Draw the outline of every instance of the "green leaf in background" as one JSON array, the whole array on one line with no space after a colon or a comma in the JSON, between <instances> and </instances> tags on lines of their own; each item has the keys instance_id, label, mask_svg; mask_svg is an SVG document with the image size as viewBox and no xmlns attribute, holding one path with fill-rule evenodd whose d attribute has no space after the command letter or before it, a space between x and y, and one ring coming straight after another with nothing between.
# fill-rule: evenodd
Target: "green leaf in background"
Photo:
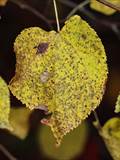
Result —
<instances>
[{"instance_id":1,"label":"green leaf in background","mask_svg":"<svg viewBox=\"0 0 120 160\"><path fill-rule=\"evenodd\" d=\"M64 135L80 125L82 120L86 119L91 112L100 104L104 91L108 72L106 60L106 56L104 48L100 39L96 33L88 24L88 23L81 19L79 16L75 15L65 22L64 26L59 33L52 31L48 32L36 27L29 28L22 31L20 35L16 39L14 44L14 48L16 55L16 72L15 76L11 81L9 86L12 93L28 107L31 109L39 108L52 113L51 118L48 120L41 121L48 124L51 128L56 139L58 145L59 145Z\"/></svg>"},{"instance_id":2,"label":"green leaf in background","mask_svg":"<svg viewBox=\"0 0 120 160\"><path fill-rule=\"evenodd\" d=\"M3 129L10 129L11 131L11 127L9 121L10 106L10 96L8 87L4 80L0 77L0 128Z\"/></svg>"},{"instance_id":3,"label":"green leaf in background","mask_svg":"<svg viewBox=\"0 0 120 160\"><path fill-rule=\"evenodd\" d=\"M17 108L11 108L10 113L10 123L12 126L13 130L11 132L12 134L21 139L27 138L26 137L28 134L30 126L29 120L31 112L29 109L21 107Z\"/></svg>"},{"instance_id":4,"label":"green leaf in background","mask_svg":"<svg viewBox=\"0 0 120 160\"><path fill-rule=\"evenodd\" d=\"M101 3L96 0L91 0L90 3L90 7L93 9L106 15L111 15L115 13L117 11ZM120 0L109 0L107 1L118 6L119 5L120 7Z\"/></svg>"},{"instance_id":5,"label":"green leaf in background","mask_svg":"<svg viewBox=\"0 0 120 160\"><path fill-rule=\"evenodd\" d=\"M100 133L103 138L108 149L114 160L120 160L120 118L113 118L109 120L108 120L103 127L101 133Z\"/></svg>"},{"instance_id":6,"label":"green leaf in background","mask_svg":"<svg viewBox=\"0 0 120 160\"><path fill-rule=\"evenodd\" d=\"M38 132L38 137L37 142L38 140L40 150L41 150L45 157L47 157L53 160L72 160L75 156L80 155L83 153L87 140L89 132L87 123L85 122L83 122L80 126L72 131L64 137L62 142L60 146L58 147L55 146L55 140L51 132L49 127L47 126L41 126Z\"/></svg>"},{"instance_id":7,"label":"green leaf in background","mask_svg":"<svg viewBox=\"0 0 120 160\"><path fill-rule=\"evenodd\" d=\"M120 112L120 95L118 95L117 101L115 107L115 112L118 113Z\"/></svg>"}]
</instances>

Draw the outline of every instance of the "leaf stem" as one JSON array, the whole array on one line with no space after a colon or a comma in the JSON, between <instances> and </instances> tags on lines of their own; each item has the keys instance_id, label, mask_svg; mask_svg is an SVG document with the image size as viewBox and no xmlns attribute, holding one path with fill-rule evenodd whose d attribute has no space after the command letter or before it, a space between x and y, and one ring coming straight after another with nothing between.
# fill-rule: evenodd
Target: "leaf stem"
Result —
<instances>
[{"instance_id":1,"label":"leaf stem","mask_svg":"<svg viewBox=\"0 0 120 160\"><path fill-rule=\"evenodd\" d=\"M60 29L60 25L59 21L57 8L56 1L57 0L53 0L54 7L56 19L57 26L57 30L59 33Z\"/></svg>"},{"instance_id":2,"label":"leaf stem","mask_svg":"<svg viewBox=\"0 0 120 160\"><path fill-rule=\"evenodd\" d=\"M120 12L120 7L107 1L108 0L96 0L99 2L107 6Z\"/></svg>"},{"instance_id":3,"label":"leaf stem","mask_svg":"<svg viewBox=\"0 0 120 160\"><path fill-rule=\"evenodd\" d=\"M9 160L18 160L4 147L1 143L0 145L0 149L4 154L5 156L9 158Z\"/></svg>"}]
</instances>

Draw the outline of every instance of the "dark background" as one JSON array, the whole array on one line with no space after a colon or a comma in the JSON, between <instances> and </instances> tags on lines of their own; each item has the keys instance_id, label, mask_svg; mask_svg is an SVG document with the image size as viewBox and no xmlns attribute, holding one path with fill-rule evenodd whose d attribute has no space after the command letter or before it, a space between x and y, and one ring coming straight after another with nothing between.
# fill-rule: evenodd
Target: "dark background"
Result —
<instances>
[{"instance_id":1,"label":"dark background","mask_svg":"<svg viewBox=\"0 0 120 160\"><path fill-rule=\"evenodd\" d=\"M53 5L52 0L28 0L24 2L26 2L31 6L37 10L42 15L47 18L47 21L37 16L30 11L23 9L9 1L6 6L0 9L1 20L0 21L0 74L8 84L15 72L15 55L13 51L13 43L16 37L24 28L34 26L38 26L48 31L52 29L56 30L56 22L55 18ZM102 125L110 118L114 116L119 116L114 113L114 107L118 94L120 90L120 32L120 13L116 12L113 16L106 16L102 14L96 12L90 9L88 4L87 6L76 13L89 23L95 30L97 32L103 43L106 51L109 70L109 74L104 97L97 111ZM31 116L30 121L31 126L30 133L24 141L21 141L5 131L0 130L0 143L4 145L17 159L22 160L47 160L38 149L35 139L35 134L41 118L45 115L39 111L35 111ZM103 141L98 134L96 129L92 125L92 121L94 120L94 116L92 114L88 119L90 130L89 138L83 154L83 155L75 158L75 160L111 160L110 156L104 145ZM58 1L58 9L61 28L63 25L66 17L74 6L80 3L79 0L71 0L68 5L62 3ZM11 94L11 106L18 106L23 105L16 99ZM0 160L7 160L7 158L0 150Z\"/></svg>"}]
</instances>

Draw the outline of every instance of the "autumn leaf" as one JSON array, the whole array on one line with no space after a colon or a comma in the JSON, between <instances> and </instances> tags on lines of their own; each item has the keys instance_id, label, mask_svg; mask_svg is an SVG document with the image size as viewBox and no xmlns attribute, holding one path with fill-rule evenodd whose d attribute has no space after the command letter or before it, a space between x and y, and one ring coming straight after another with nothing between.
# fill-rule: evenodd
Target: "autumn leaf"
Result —
<instances>
[{"instance_id":1,"label":"autumn leaf","mask_svg":"<svg viewBox=\"0 0 120 160\"><path fill-rule=\"evenodd\" d=\"M0 128L3 129L7 129L11 130L11 126L9 122L10 105L10 100L9 95L10 97L8 87L4 80L0 77Z\"/></svg>"},{"instance_id":2,"label":"autumn leaf","mask_svg":"<svg viewBox=\"0 0 120 160\"><path fill-rule=\"evenodd\" d=\"M120 112L120 95L118 95L117 101L115 107L115 112L118 113Z\"/></svg>"},{"instance_id":3,"label":"autumn leaf","mask_svg":"<svg viewBox=\"0 0 120 160\"><path fill-rule=\"evenodd\" d=\"M90 7L93 9L106 15L111 15L115 13L117 11L101 3L96 0L91 0L90 3ZM120 0L110 0L110 4L111 3L115 5L120 6Z\"/></svg>"},{"instance_id":4,"label":"autumn leaf","mask_svg":"<svg viewBox=\"0 0 120 160\"><path fill-rule=\"evenodd\" d=\"M108 149L114 160L120 160L120 118L114 117L116 118L113 118L107 121L103 127L101 133L100 133L103 138Z\"/></svg>"},{"instance_id":5,"label":"autumn leaf","mask_svg":"<svg viewBox=\"0 0 120 160\"><path fill-rule=\"evenodd\" d=\"M105 88L105 84L107 77L107 68L105 51L101 41L94 30L83 20L77 15L72 17L66 21L65 25L59 33L52 31L48 32L41 29L37 27L33 27L23 30L20 35L16 38L14 45L14 50L16 54L16 73L11 81L9 86L12 93L28 107L31 109L35 109L37 108L45 110L47 112L52 113L50 120L42 120L43 123L48 124L51 128L56 139L58 144L60 144L61 140L66 133L75 128L80 124L82 120L86 119L91 112L99 105L103 95Z\"/></svg>"},{"instance_id":6,"label":"autumn leaf","mask_svg":"<svg viewBox=\"0 0 120 160\"><path fill-rule=\"evenodd\" d=\"M31 112L29 109L22 107L18 107L20 108L11 108L10 113L10 123L12 126L13 130L11 132L12 134L21 139L25 139L28 134L30 126L29 120Z\"/></svg>"}]
</instances>

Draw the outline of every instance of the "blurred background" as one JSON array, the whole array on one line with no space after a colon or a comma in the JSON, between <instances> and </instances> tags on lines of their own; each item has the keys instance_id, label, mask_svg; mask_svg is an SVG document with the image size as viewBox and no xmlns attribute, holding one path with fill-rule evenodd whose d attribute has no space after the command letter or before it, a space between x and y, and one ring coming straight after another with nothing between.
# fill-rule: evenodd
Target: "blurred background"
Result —
<instances>
[{"instance_id":1,"label":"blurred background","mask_svg":"<svg viewBox=\"0 0 120 160\"><path fill-rule=\"evenodd\" d=\"M29 130L28 134L24 140L22 140L16 136L14 136L8 132L0 129L0 142L16 159L21 160L60 160L58 159L65 160L112 160L112 159L107 150L102 139L99 135L97 130L93 127L92 123L94 120L93 114L90 115L86 122L84 122L80 128L66 138L65 142L57 152L53 144L54 140L47 128L40 124L40 120L44 117L44 112L37 110L30 115L29 122ZM1 15L0 24L0 75L8 84L15 73L15 61L16 63L15 55L13 51L13 44L16 37L24 28L36 26L48 31L51 30L56 30L56 23L53 4L53 0L28 0L24 1L18 0L8 0L7 4L3 7L0 7L0 17ZM77 10L76 14L80 15L83 19L87 21L95 30L101 39L104 45L106 52L107 56L107 60L109 71L108 81L107 81L105 94L101 103L97 110L98 115L100 119L102 125L110 118L114 116L120 116L114 113L114 108L117 97L120 90L120 24L120 14L118 11L112 15L108 16L91 9L89 3L83 7ZM57 4L59 16L60 24L61 28L63 26L67 16L71 11L74 8L84 1L81 0L57 0ZM11 97L11 105L13 108L24 107L12 94ZM0 149L0 160L6 160L8 159Z\"/></svg>"}]
</instances>

